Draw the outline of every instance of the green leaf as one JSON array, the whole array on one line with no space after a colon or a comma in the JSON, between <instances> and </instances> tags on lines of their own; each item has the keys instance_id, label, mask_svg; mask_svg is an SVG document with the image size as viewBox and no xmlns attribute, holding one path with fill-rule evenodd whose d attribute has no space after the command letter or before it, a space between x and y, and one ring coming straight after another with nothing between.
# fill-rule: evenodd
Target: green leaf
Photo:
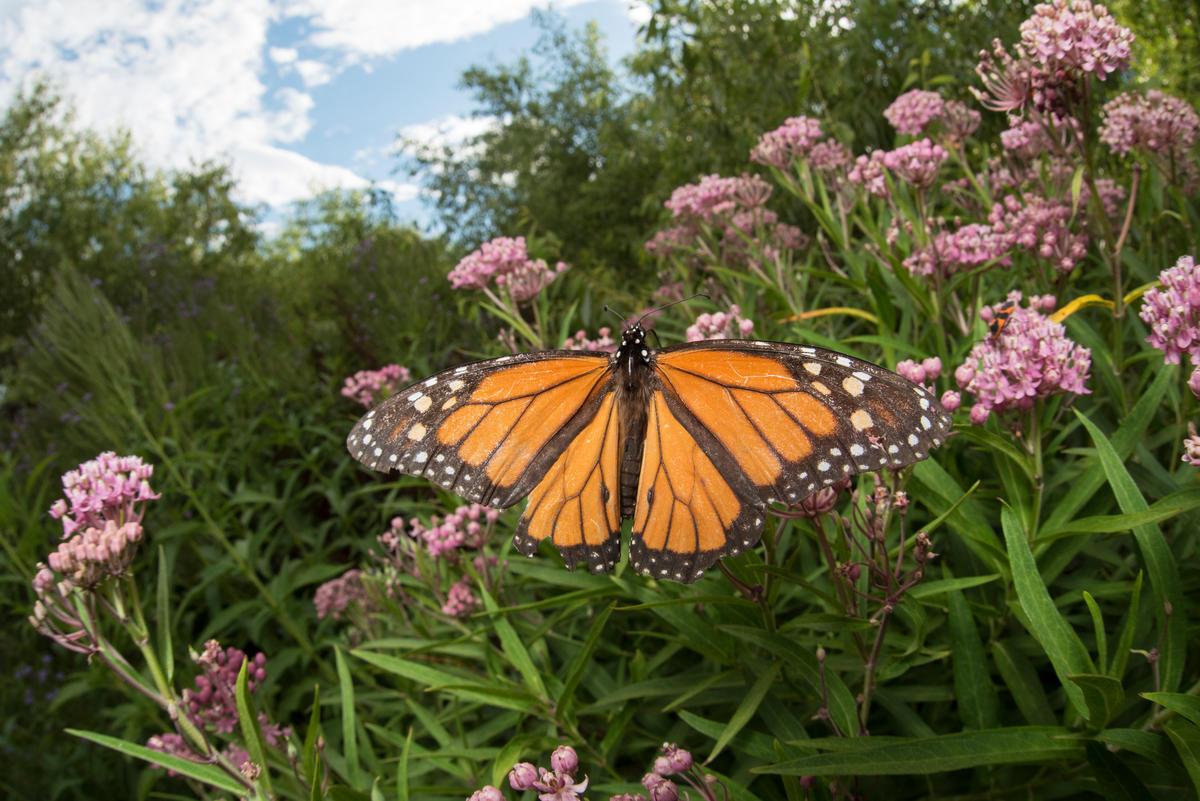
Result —
<instances>
[{"instance_id":1,"label":"green leaf","mask_svg":"<svg viewBox=\"0 0 1200 801\"><path fill-rule=\"evenodd\" d=\"M953 478L934 460L927 459L916 464L912 470L911 481L913 485L911 495L919 498L937 515L948 513L947 521L955 534L962 535L967 546L997 572L1007 572L1007 560L998 540L982 509L974 499L964 498L966 494Z\"/></svg>"},{"instance_id":2,"label":"green leaf","mask_svg":"<svg viewBox=\"0 0 1200 801\"><path fill-rule=\"evenodd\" d=\"M1005 641L992 642L991 653L998 670L1023 717L1029 724L1053 726L1056 720L1043 686L1036 672L1027 659Z\"/></svg>"},{"instance_id":3,"label":"green leaf","mask_svg":"<svg viewBox=\"0 0 1200 801\"><path fill-rule=\"evenodd\" d=\"M159 650L159 656L168 684L172 684L175 670L170 609L170 578L168 565L163 545L158 545L158 571L156 593L156 627Z\"/></svg>"},{"instance_id":4,"label":"green leaf","mask_svg":"<svg viewBox=\"0 0 1200 801\"><path fill-rule=\"evenodd\" d=\"M998 697L988 669L984 648L972 614L960 590L952 590L947 594L949 610L949 631L951 640L955 693L961 717L965 726L972 729L989 729L997 724Z\"/></svg>"},{"instance_id":5,"label":"green leaf","mask_svg":"<svg viewBox=\"0 0 1200 801\"><path fill-rule=\"evenodd\" d=\"M248 683L248 673L249 659L243 659L235 685L235 697L240 729L250 757L261 769L258 781L267 794L271 795L270 767L267 760L266 746L252 701L249 696Z\"/></svg>"},{"instance_id":6,"label":"green leaf","mask_svg":"<svg viewBox=\"0 0 1200 801\"><path fill-rule=\"evenodd\" d=\"M1079 687L1083 694L1088 711L1087 719L1094 729L1101 729L1117 715L1125 701L1125 692L1120 680L1108 675L1090 673L1068 675L1069 680Z\"/></svg>"},{"instance_id":7,"label":"green leaf","mask_svg":"<svg viewBox=\"0 0 1200 801\"><path fill-rule=\"evenodd\" d=\"M972 588L990 583L1000 578L1000 574L990 574L987 575L924 581L907 591L907 596L922 599L934 597L953 591Z\"/></svg>"},{"instance_id":8,"label":"green leaf","mask_svg":"<svg viewBox=\"0 0 1200 801\"><path fill-rule=\"evenodd\" d=\"M1075 519L1054 528L1043 527L1037 538L1038 544L1080 534L1113 533L1127 532L1138 526L1155 524L1194 510L1200 507L1200 488L1191 488L1178 491L1166 496L1142 511L1113 515L1099 515Z\"/></svg>"},{"instance_id":9,"label":"green leaf","mask_svg":"<svg viewBox=\"0 0 1200 801\"><path fill-rule=\"evenodd\" d=\"M1200 729L1188 721L1174 720L1167 724L1164 729L1175 748L1199 796L1200 794Z\"/></svg>"},{"instance_id":10,"label":"green leaf","mask_svg":"<svg viewBox=\"0 0 1200 801\"><path fill-rule=\"evenodd\" d=\"M341 648L335 647L336 668L339 681L342 723L343 756L345 760L348 780L352 786L358 787L360 770L358 750L355 702L353 680Z\"/></svg>"},{"instance_id":11,"label":"green leaf","mask_svg":"<svg viewBox=\"0 0 1200 801\"><path fill-rule=\"evenodd\" d=\"M501 787L506 776L515 764L520 761L520 757L530 749L532 737L516 737L509 740L497 754L493 762L491 776L491 785Z\"/></svg>"},{"instance_id":12,"label":"green leaf","mask_svg":"<svg viewBox=\"0 0 1200 801\"><path fill-rule=\"evenodd\" d=\"M1154 524L1135 525L1132 530L1158 603L1155 613L1156 619L1164 623L1166 632L1161 649L1160 675L1162 690L1169 691L1177 688L1183 673L1187 644L1187 622L1184 615L1183 594L1177 565L1161 530ZM1096 447L1101 464L1120 507L1124 513L1144 512L1149 508L1113 445L1087 416L1076 409L1075 414L1087 429Z\"/></svg>"},{"instance_id":13,"label":"green leaf","mask_svg":"<svg viewBox=\"0 0 1200 801\"><path fill-rule=\"evenodd\" d=\"M846 775L924 775L985 766L1011 764L1033 764L1079 760L1083 755L1083 741L1067 729L1056 727L1013 727L991 730L964 732L928 738L893 738L879 745L869 744L877 738L859 738L856 742L864 745L851 750L807 755L751 770L756 773L827 776ZM804 741L806 746L821 748L826 740L843 738Z\"/></svg>"},{"instance_id":14,"label":"green leaf","mask_svg":"<svg viewBox=\"0 0 1200 801\"><path fill-rule=\"evenodd\" d=\"M1143 437L1147 428L1161 408L1163 395L1173 383L1174 375L1171 370L1160 370L1153 383L1138 400L1131 411L1124 417L1124 421L1111 438L1111 444L1122 459L1128 458ZM1057 500L1041 528L1045 530L1054 530L1062 527L1069 521L1086 505L1105 482L1105 472L1098 459L1085 461L1087 466L1083 473L1073 480L1066 494Z\"/></svg>"},{"instance_id":15,"label":"green leaf","mask_svg":"<svg viewBox=\"0 0 1200 801\"><path fill-rule=\"evenodd\" d=\"M109 736L93 732L67 728L67 733L96 743L126 755L146 761L218 789L241 797L246 794L247 788L221 769L213 765L199 763L157 751L144 746L128 742Z\"/></svg>"},{"instance_id":16,"label":"green leaf","mask_svg":"<svg viewBox=\"0 0 1200 801\"><path fill-rule=\"evenodd\" d=\"M409 767L411 751L413 740L413 728L409 726L397 766L396 801L409 801L410 797L409 778ZM493 784L499 785L499 781L494 781Z\"/></svg>"},{"instance_id":17,"label":"green leaf","mask_svg":"<svg viewBox=\"0 0 1200 801\"><path fill-rule=\"evenodd\" d=\"M1155 692L1143 692L1140 696L1185 718L1195 724L1200 725L1200 698L1195 696L1181 693Z\"/></svg>"},{"instance_id":18,"label":"green leaf","mask_svg":"<svg viewBox=\"0 0 1200 801\"><path fill-rule=\"evenodd\" d=\"M1101 673L1107 673L1107 637L1102 614L1099 606L1089 591L1083 590L1082 596L1088 608L1092 619L1097 648L1098 668Z\"/></svg>"},{"instance_id":19,"label":"green leaf","mask_svg":"<svg viewBox=\"0 0 1200 801\"><path fill-rule=\"evenodd\" d=\"M497 684L487 684L433 668L425 664L359 649L352 652L353 656L387 671L423 685L429 690L442 690L464 700L526 713L537 700L524 692Z\"/></svg>"},{"instance_id":20,"label":"green leaf","mask_svg":"<svg viewBox=\"0 0 1200 801\"><path fill-rule=\"evenodd\" d=\"M1004 507L1001 511L1002 524L1007 544L1014 585L1022 609L1030 624L1030 632L1043 648L1072 704L1081 716L1088 717L1088 710L1081 689L1068 679L1070 675L1092 673L1094 668L1083 644L1070 626L1059 613L1039 573L1024 532L1011 509Z\"/></svg>"},{"instance_id":21,"label":"green leaf","mask_svg":"<svg viewBox=\"0 0 1200 801\"><path fill-rule=\"evenodd\" d=\"M593 621L586 638L580 649L567 667L562 688L557 697L557 709L563 714L573 706L575 691L586 672L608 620L617 602L614 601L598 614Z\"/></svg>"},{"instance_id":22,"label":"green leaf","mask_svg":"<svg viewBox=\"0 0 1200 801\"><path fill-rule=\"evenodd\" d=\"M490 622L501 642L502 649L509 660L521 675L526 686L535 697L541 699L548 699L548 695L540 674L523 642L507 619L500 615L493 615ZM497 612L498 606L488 591L480 584L478 588L486 610L490 612Z\"/></svg>"},{"instance_id":23,"label":"green leaf","mask_svg":"<svg viewBox=\"0 0 1200 801\"><path fill-rule=\"evenodd\" d=\"M1144 801L1154 797L1141 781L1120 758L1098 742L1088 741L1085 745L1086 754L1099 790L1108 801Z\"/></svg>"},{"instance_id":24,"label":"green leaf","mask_svg":"<svg viewBox=\"0 0 1200 801\"><path fill-rule=\"evenodd\" d=\"M320 695L320 686L314 684L312 706L309 718L309 723L305 733L302 757L304 775L309 783L310 793L310 798L320 798L320 792L322 764L317 749L317 743L321 736L320 709L319 703Z\"/></svg>"},{"instance_id":25,"label":"green leaf","mask_svg":"<svg viewBox=\"0 0 1200 801\"><path fill-rule=\"evenodd\" d=\"M777 634L773 635L763 629L744 626L721 626L722 630L747 641L753 642L784 661L797 672L810 687L816 698L820 698L824 688L827 692L830 718L844 736L857 737L859 727L857 706L853 696L839 675L827 666L823 688L820 676L820 669L814 654L803 646Z\"/></svg>"},{"instance_id":26,"label":"green leaf","mask_svg":"<svg viewBox=\"0 0 1200 801\"><path fill-rule=\"evenodd\" d=\"M1126 614L1126 619L1113 656L1109 673L1117 678L1122 678L1124 673L1131 650L1138 618L1141 591L1143 580L1143 573L1139 571L1135 580Z\"/></svg>"},{"instance_id":27,"label":"green leaf","mask_svg":"<svg viewBox=\"0 0 1200 801\"><path fill-rule=\"evenodd\" d=\"M710 764L740 730L751 720L779 674L781 669L781 663L775 661L766 671L759 676L743 698L721 734L705 762Z\"/></svg>"}]
</instances>

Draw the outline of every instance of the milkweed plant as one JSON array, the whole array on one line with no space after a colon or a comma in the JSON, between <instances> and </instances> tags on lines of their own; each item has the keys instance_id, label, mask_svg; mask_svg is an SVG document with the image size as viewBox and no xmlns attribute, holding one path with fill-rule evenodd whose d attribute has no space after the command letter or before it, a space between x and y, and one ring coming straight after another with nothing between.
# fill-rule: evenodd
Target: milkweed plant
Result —
<instances>
[{"instance_id":1,"label":"milkweed plant","mask_svg":"<svg viewBox=\"0 0 1200 801\"><path fill-rule=\"evenodd\" d=\"M79 654L157 710L157 727L136 740L93 731L75 734L155 766L155 783L182 782L199 797L717 801L721 799L1015 798L1194 797L1200 785L1200 657L1192 624L1200 509L1200 268L1197 264L1200 116L1184 100L1134 86L1133 35L1097 3L1058 0L1037 6L1015 42L982 43L976 79L960 91L913 87L879 112L896 133L893 149L856 153L848 133L802 112L761 133L739 175L701 175L663 200L663 224L643 245L659 271L659 290L631 312L679 301L645 320L664 342L749 337L816 344L877 362L934 391L955 418L955 436L929 459L903 471L863 474L774 511L760 545L691 586L656 582L622 568L607 576L566 571L550 548L529 560L509 547L516 515L465 503L419 482L360 473L355 504L383 504L380 527L350 533L368 550L307 587L313 632L281 664L248 643L176 642L159 546L154 464L107 452L63 476L64 497L50 509L63 535L36 570L31 624L57 647ZM618 321L571 324L573 271L534 235L493 238L448 272L456 298L483 308L500 327L493 354L556 347L611 352ZM366 365L342 387L344 423L409 382L408 367ZM998 138L979 136L984 119L1004 122ZM273 710L286 697L304 711L281 718Z\"/></svg>"}]
</instances>

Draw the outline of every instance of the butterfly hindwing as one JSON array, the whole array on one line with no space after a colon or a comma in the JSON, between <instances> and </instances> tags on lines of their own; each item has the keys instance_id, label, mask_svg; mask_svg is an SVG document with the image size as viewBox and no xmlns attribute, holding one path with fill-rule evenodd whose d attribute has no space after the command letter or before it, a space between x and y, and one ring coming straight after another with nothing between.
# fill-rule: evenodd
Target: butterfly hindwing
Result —
<instances>
[{"instance_id":1,"label":"butterfly hindwing","mask_svg":"<svg viewBox=\"0 0 1200 801\"><path fill-rule=\"evenodd\" d=\"M515 549L526 555L533 555L541 541L548 539L556 546L570 569L583 562L594 572L609 572L620 555L619 466L620 462L619 413L616 393L610 389L600 397L596 410L588 422L565 446L529 496L529 503L519 522L514 540Z\"/></svg>"},{"instance_id":2,"label":"butterfly hindwing","mask_svg":"<svg viewBox=\"0 0 1200 801\"><path fill-rule=\"evenodd\" d=\"M659 386L650 397L630 548L630 562L635 569L657 578L666 578L689 583L695 581L718 559L753 546L762 534L764 507L754 496L754 488L728 453L707 430L681 422L690 416L667 390Z\"/></svg>"},{"instance_id":3,"label":"butterfly hindwing","mask_svg":"<svg viewBox=\"0 0 1200 801\"><path fill-rule=\"evenodd\" d=\"M560 350L501 358L453 368L402 389L359 420L346 441L350 453L367 467L384 472L394 470L425 478L470 500L500 508L512 505L528 494L558 455L593 416L610 373L608 356Z\"/></svg>"},{"instance_id":4,"label":"butterfly hindwing","mask_svg":"<svg viewBox=\"0 0 1200 801\"><path fill-rule=\"evenodd\" d=\"M661 382L691 414L681 416L683 423L701 427L720 442L740 471L754 484L758 498L765 502L794 503L848 475L885 468L898 468L924 458L950 432L950 419L929 391L877 365L823 349L782 343L724 340L674 346L657 354L656 369Z\"/></svg>"}]
</instances>

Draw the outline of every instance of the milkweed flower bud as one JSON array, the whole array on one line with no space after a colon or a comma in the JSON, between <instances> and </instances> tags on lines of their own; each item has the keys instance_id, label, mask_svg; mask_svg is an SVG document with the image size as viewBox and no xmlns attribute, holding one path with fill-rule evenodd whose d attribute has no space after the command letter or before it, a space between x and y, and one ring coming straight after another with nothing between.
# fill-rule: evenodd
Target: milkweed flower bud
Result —
<instances>
[{"instance_id":1,"label":"milkweed flower bud","mask_svg":"<svg viewBox=\"0 0 1200 801\"><path fill-rule=\"evenodd\" d=\"M504 801L503 795L499 789L490 785L488 785L476 791L469 797L468 801Z\"/></svg>"},{"instance_id":2,"label":"milkweed flower bud","mask_svg":"<svg viewBox=\"0 0 1200 801\"><path fill-rule=\"evenodd\" d=\"M551 760L551 764L554 770L562 773L573 774L579 766L579 760L576 751L571 747L567 745L561 745L552 753Z\"/></svg>"},{"instance_id":3,"label":"milkweed flower bud","mask_svg":"<svg viewBox=\"0 0 1200 801\"><path fill-rule=\"evenodd\" d=\"M681 773L685 772L691 768L693 764L693 757L689 751L679 748L674 743L664 743L663 748L663 758L667 761L667 765L669 769L664 775L672 773Z\"/></svg>"},{"instance_id":4,"label":"milkweed flower bud","mask_svg":"<svg viewBox=\"0 0 1200 801\"><path fill-rule=\"evenodd\" d=\"M1181 460L1190 465L1200 467L1200 435L1197 434L1197 430L1194 423L1189 423L1188 427L1189 435L1183 442L1184 453Z\"/></svg>"},{"instance_id":5,"label":"milkweed flower bud","mask_svg":"<svg viewBox=\"0 0 1200 801\"><path fill-rule=\"evenodd\" d=\"M524 762L515 764L508 774L508 780L511 788L518 791L524 791L532 788L538 779L538 769L531 763Z\"/></svg>"},{"instance_id":6,"label":"milkweed flower bud","mask_svg":"<svg viewBox=\"0 0 1200 801\"><path fill-rule=\"evenodd\" d=\"M949 412L955 412L961 405L961 394L952 390L948 390L940 397L940 402L943 408Z\"/></svg>"}]
</instances>

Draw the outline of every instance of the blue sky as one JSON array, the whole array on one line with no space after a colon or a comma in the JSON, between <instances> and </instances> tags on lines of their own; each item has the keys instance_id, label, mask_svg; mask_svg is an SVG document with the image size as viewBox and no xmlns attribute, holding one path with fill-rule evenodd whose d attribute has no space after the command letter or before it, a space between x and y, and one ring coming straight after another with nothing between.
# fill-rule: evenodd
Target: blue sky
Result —
<instances>
[{"instance_id":1,"label":"blue sky","mask_svg":"<svg viewBox=\"0 0 1200 801\"><path fill-rule=\"evenodd\" d=\"M421 221L429 219L416 188L398 167L393 149L397 134L454 142L488 122L470 119L472 101L457 85L461 72L472 64L509 62L530 50L538 34L529 11L548 5L537 0L77 0L0 0L0 103L5 104L37 75L50 76L69 98L81 124L102 130L129 129L144 158L158 166L177 167L212 158L228 161L239 178L239 199L271 208L273 218L291 202L328 187L358 188L373 180L393 192L401 216ZM631 52L645 7L636 0L560 0L553 5L573 29L593 20L599 24L614 62Z\"/></svg>"}]
</instances>

